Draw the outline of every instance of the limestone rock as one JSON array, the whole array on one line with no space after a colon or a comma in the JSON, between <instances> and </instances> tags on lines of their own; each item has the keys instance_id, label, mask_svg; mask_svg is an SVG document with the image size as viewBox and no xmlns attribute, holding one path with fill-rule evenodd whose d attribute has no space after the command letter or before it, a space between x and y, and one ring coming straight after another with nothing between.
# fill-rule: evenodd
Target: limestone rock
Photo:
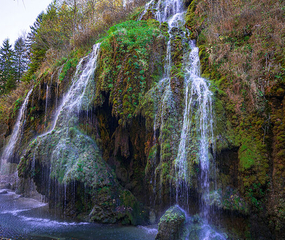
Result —
<instances>
[{"instance_id":1,"label":"limestone rock","mask_svg":"<svg viewBox=\"0 0 285 240\"><path fill-rule=\"evenodd\" d=\"M183 228L186 218L185 212L177 205L175 205L167 210L163 216L161 218L159 224L159 228L158 233L155 239L158 240L176 240L181 239Z\"/></svg>"}]
</instances>

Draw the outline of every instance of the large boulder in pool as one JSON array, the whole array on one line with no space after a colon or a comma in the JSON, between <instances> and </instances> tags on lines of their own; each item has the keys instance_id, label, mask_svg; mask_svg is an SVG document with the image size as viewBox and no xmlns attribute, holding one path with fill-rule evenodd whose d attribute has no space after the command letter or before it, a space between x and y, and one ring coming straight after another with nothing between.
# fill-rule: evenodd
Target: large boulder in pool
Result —
<instances>
[{"instance_id":1,"label":"large boulder in pool","mask_svg":"<svg viewBox=\"0 0 285 240\"><path fill-rule=\"evenodd\" d=\"M160 220L159 225L158 233L155 239L158 240L177 240L182 238L184 225L186 221L186 215L184 211L177 205L175 205L167 210Z\"/></svg>"}]
</instances>

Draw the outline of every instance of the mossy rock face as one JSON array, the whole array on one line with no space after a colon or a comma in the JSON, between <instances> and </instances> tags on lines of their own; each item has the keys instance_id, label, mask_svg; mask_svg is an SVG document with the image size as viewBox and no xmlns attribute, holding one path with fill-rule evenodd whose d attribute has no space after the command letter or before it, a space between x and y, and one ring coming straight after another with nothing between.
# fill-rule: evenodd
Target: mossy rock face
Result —
<instances>
[{"instance_id":1,"label":"mossy rock face","mask_svg":"<svg viewBox=\"0 0 285 240\"><path fill-rule=\"evenodd\" d=\"M249 211L258 219L267 223L273 236L276 232L277 238L284 238L285 221L284 214L284 146L284 100L284 52L278 43L284 41L284 31L280 32L279 25L284 25L283 11L280 15L278 2L264 2L264 6L256 7L253 0L239 6L233 1L228 1L228 5L235 13L234 18L221 16L213 10L211 6L202 1L195 0L189 5L186 18L186 26L190 31L190 38L196 38L200 49L201 66L204 77L209 78L212 83L215 100L214 105L216 116L216 127L215 134L218 138L217 143L217 176L219 188L225 193L228 188L234 189L245 202ZM225 164L221 163L222 159L218 159L226 152L233 152L235 161L227 159L230 163L233 163L232 167L226 167L227 172L225 172ZM268 55L274 45L274 56L270 61L270 67L268 68ZM276 39L266 37L268 32L279 32ZM271 24L271 16L265 15L269 9L274 17L275 24ZM252 16L258 16L258 18L245 18L248 13ZM215 17L219 17L219 22L214 21ZM233 200L232 207L237 208ZM252 11L244 11L252 7ZM255 28L256 24L263 27ZM210 30L217 29L215 33ZM258 58L254 53L258 53Z\"/></svg>"},{"instance_id":2,"label":"mossy rock face","mask_svg":"<svg viewBox=\"0 0 285 240\"><path fill-rule=\"evenodd\" d=\"M128 224L137 224L138 219L142 219L145 215L141 213L142 209L134 196L130 193L131 197L121 199L121 196L126 196L124 188L120 185L113 171L103 159L99 148L94 140L85 134L84 130L88 132L91 129L93 136L97 137L96 124L89 129L82 127L82 123L88 125L88 121L81 116L88 115L86 112L90 111L90 103L95 95L94 76L82 79L80 74L85 68L88 61L93 59L88 54L80 63L77 68L77 74L73 76L72 83L81 84L79 87L86 86L86 90L81 93L79 100L71 100L77 104L76 107L70 107L70 100L68 97L63 106L65 109L59 112L55 120L53 129L39 136L30 143L21 159L18 168L18 173L20 177L27 179L33 179L37 187L38 192L45 196L51 207L61 209L65 215L69 215L73 217L78 216L87 220L108 223L122 222ZM117 208L123 207L129 210L126 212L118 211ZM70 91L79 90L75 87L70 89ZM104 212L103 216L100 212ZM129 199L126 204L126 199Z\"/></svg>"},{"instance_id":3,"label":"mossy rock face","mask_svg":"<svg viewBox=\"0 0 285 240\"><path fill-rule=\"evenodd\" d=\"M177 240L181 239L183 232L183 227L185 223L186 217L185 213L180 207L176 205L167 210L160 220L159 225L158 233L155 239L160 240Z\"/></svg>"},{"instance_id":4,"label":"mossy rock face","mask_svg":"<svg viewBox=\"0 0 285 240\"><path fill-rule=\"evenodd\" d=\"M110 28L107 36L101 42L100 65L96 74L98 78L96 90L95 105L101 105L105 100L102 93L109 93L110 97L109 100L112 106L112 114L119 119L119 125L124 125L132 119L137 113L140 102L150 87L161 77L163 72L162 57L165 50L165 37L162 33L159 22L152 20L146 21L130 21L119 24Z\"/></svg>"},{"instance_id":5,"label":"mossy rock face","mask_svg":"<svg viewBox=\"0 0 285 240\"><path fill-rule=\"evenodd\" d=\"M148 213L143 207L137 200L130 191L126 190L119 186L118 185L116 189L114 186L110 186L97 189L96 195L92 196L92 203L93 201L92 209L88 215L89 221L95 222L106 223L120 223L126 225L137 225L146 223Z\"/></svg>"},{"instance_id":6,"label":"mossy rock face","mask_svg":"<svg viewBox=\"0 0 285 240\"><path fill-rule=\"evenodd\" d=\"M165 87L169 84L160 82L164 72L164 65L166 49L166 43L168 39L168 29L167 24L161 24L153 19L146 21L129 21L115 26L110 29L107 36L102 40L99 67L96 73L97 81L96 95L94 102L96 106L106 106L106 101L108 101L112 117L116 117L118 125L115 130L113 130L100 121L107 118L103 114L103 110L99 110L100 118L99 127L103 138L104 145L108 145L108 153L104 152L104 156L111 161L110 152L114 153L117 163L114 164L119 178L122 183L126 182L129 178L132 182L126 185L141 196L142 187L134 182L142 183L141 186L145 185L142 181L144 171L141 166L145 167L148 163L147 157L154 143L154 122L157 114L161 115L157 118L157 130L163 118L167 119L166 124L163 128L163 137L159 138L161 152L161 156L154 156L151 161L154 162L154 157L158 157L157 164L152 164L151 173L146 176L149 180L158 164L163 164L163 171L157 171L157 184L165 185L160 196L167 195L169 188L168 183L170 172L172 168L170 159L176 154L176 148L178 143L171 144L169 137L174 131L178 140L178 129L174 127L177 119L180 115L177 111L175 100L172 96L171 89L169 89L169 102L166 113L161 112L162 105L161 100ZM179 55L182 51L181 37L172 41L176 41L173 46L177 49L175 57L177 64L181 67L181 58ZM138 134L138 129L142 129L144 133L146 128L147 132L143 134ZM180 77L176 84L182 86ZM181 99L181 93L178 91L179 98ZM150 190L153 187L148 182ZM111 140L111 145L106 142ZM174 74L178 74L177 70Z\"/></svg>"},{"instance_id":7,"label":"mossy rock face","mask_svg":"<svg viewBox=\"0 0 285 240\"><path fill-rule=\"evenodd\" d=\"M207 196L204 196L206 204L212 207L214 207L226 210L235 211L245 215L249 215L249 209L248 205L245 201L240 195L238 191L228 187L223 193L221 189L210 192Z\"/></svg>"},{"instance_id":8,"label":"mossy rock face","mask_svg":"<svg viewBox=\"0 0 285 240\"><path fill-rule=\"evenodd\" d=\"M123 189L117 181L114 173L102 158L99 150L94 141L75 128L63 130L54 131L45 136L33 141L22 158L18 168L20 177L33 179L37 187L37 191L49 198L49 205L67 210L64 214L75 216L79 214L79 217L86 220L104 223L113 223L120 222L126 224L132 224L136 225L145 221L146 213L133 195L128 191ZM56 187L60 189L60 196L53 198L53 192ZM60 204L64 202L63 206ZM82 200L82 196L85 196Z\"/></svg>"}]
</instances>

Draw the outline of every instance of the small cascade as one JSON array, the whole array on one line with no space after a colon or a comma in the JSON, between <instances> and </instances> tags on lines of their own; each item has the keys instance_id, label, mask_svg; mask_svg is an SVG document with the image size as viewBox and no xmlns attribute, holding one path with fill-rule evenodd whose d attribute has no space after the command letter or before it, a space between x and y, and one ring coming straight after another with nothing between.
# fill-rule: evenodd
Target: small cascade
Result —
<instances>
[{"instance_id":1,"label":"small cascade","mask_svg":"<svg viewBox=\"0 0 285 240\"><path fill-rule=\"evenodd\" d=\"M58 107L58 103L59 93L59 88L60 82L59 78L57 78L56 85L56 98L55 109L59 108ZM59 69L58 73L59 75L62 71L64 65L62 65ZM53 76L54 76L53 74L51 80L53 80Z\"/></svg>"},{"instance_id":2,"label":"small cascade","mask_svg":"<svg viewBox=\"0 0 285 240\"><path fill-rule=\"evenodd\" d=\"M33 88L27 93L27 94L23 103L20 109L19 114L17 118L16 123L13 130L10 138L8 143L5 148L2 154L0 161L0 167L1 167L0 172L1 174L3 170L4 172L5 165L10 161L13 156L15 147L17 142L19 139L21 135L22 129L22 127L25 122L25 115L29 99L30 96L32 92Z\"/></svg>"},{"instance_id":3,"label":"small cascade","mask_svg":"<svg viewBox=\"0 0 285 240\"><path fill-rule=\"evenodd\" d=\"M45 110L45 121L44 119L45 123L45 127L47 127L47 113L48 105L49 91L49 87L47 83L46 93L46 97Z\"/></svg>"},{"instance_id":4,"label":"small cascade","mask_svg":"<svg viewBox=\"0 0 285 240\"><path fill-rule=\"evenodd\" d=\"M158 0L156 7L156 8L158 11L156 13L156 19L161 22L163 22L167 21L170 27L171 28L175 26L176 25L177 27L178 20L180 20L184 21L180 16L184 13L183 4L184 3L180 0L169 0L161 1L163 0Z\"/></svg>"}]
</instances>

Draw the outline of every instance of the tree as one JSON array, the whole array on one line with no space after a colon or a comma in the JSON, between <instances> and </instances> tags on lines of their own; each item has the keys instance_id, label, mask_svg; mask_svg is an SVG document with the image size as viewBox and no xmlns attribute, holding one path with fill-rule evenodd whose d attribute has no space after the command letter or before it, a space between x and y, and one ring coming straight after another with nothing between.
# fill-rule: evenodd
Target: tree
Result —
<instances>
[{"instance_id":1,"label":"tree","mask_svg":"<svg viewBox=\"0 0 285 240\"><path fill-rule=\"evenodd\" d=\"M8 93L12 88L13 90L16 86L15 71L15 54L10 44L9 39L5 39L7 40L4 40L3 44L0 50L0 60L1 80L0 78L1 86L1 93L6 92L4 93Z\"/></svg>"},{"instance_id":2,"label":"tree","mask_svg":"<svg viewBox=\"0 0 285 240\"><path fill-rule=\"evenodd\" d=\"M43 11L41 14L39 14L36 20L32 26L30 26L30 32L29 32L26 40L26 44L27 52L29 59L30 62L28 71L26 73L23 78L24 81L30 81L33 75L37 70L45 57L45 54L48 48L47 47L43 40L39 35L38 32L40 28L42 23L42 19L44 15Z\"/></svg>"},{"instance_id":3,"label":"tree","mask_svg":"<svg viewBox=\"0 0 285 240\"><path fill-rule=\"evenodd\" d=\"M25 44L25 41L23 37L19 37L16 41L14 45L15 57L15 65L16 81L19 82L23 74L27 69L28 60L27 51Z\"/></svg>"}]
</instances>

